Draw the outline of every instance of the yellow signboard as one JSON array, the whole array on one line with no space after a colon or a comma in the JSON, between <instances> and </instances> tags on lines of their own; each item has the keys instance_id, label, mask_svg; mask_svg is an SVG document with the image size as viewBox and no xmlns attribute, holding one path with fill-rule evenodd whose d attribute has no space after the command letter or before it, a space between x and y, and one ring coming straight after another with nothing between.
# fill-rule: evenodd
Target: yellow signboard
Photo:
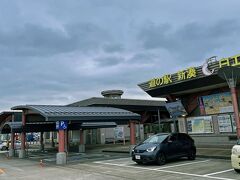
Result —
<instances>
[{"instance_id":1,"label":"yellow signboard","mask_svg":"<svg viewBox=\"0 0 240 180\"><path fill-rule=\"evenodd\" d=\"M170 75L164 75L163 77L159 78L155 78L149 81L149 88L158 87L156 86L166 85L172 83L172 76ZM177 79L178 81L183 80L189 79L193 78L197 76L197 72L195 68L193 67L191 67L186 70L180 71L177 73Z\"/></svg>"},{"instance_id":2,"label":"yellow signboard","mask_svg":"<svg viewBox=\"0 0 240 180\"><path fill-rule=\"evenodd\" d=\"M162 76L163 77L155 78L151 79L148 83L148 87L151 88L166 85L173 83L173 79L174 79L175 82L182 81L194 78L198 76L197 71L195 67L194 67L187 68L189 69L179 71L175 74L172 75L170 74ZM238 55L232 56L228 58L222 58L218 63L218 67L215 69L219 69L226 66L240 66L240 54ZM177 78L173 78L174 75ZM213 71L211 72L214 72L214 68Z\"/></svg>"},{"instance_id":3,"label":"yellow signboard","mask_svg":"<svg viewBox=\"0 0 240 180\"><path fill-rule=\"evenodd\" d=\"M219 61L219 68L221 68L227 66L240 66L240 55L236 55L228 58L224 58Z\"/></svg>"}]
</instances>

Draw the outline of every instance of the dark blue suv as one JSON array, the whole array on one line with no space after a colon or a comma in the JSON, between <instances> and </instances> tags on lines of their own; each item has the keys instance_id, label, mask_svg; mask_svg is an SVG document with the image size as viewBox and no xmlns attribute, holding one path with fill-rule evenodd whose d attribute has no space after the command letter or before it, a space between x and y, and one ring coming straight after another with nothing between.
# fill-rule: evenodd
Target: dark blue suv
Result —
<instances>
[{"instance_id":1,"label":"dark blue suv","mask_svg":"<svg viewBox=\"0 0 240 180\"><path fill-rule=\"evenodd\" d=\"M132 160L139 164L151 162L157 162L157 164L161 165L165 164L167 160L172 159L183 157L187 157L190 160L194 160L196 156L196 147L194 143L194 141L188 134L182 133L170 133L168 134L157 134L150 137L143 142L134 147L132 151Z\"/></svg>"}]
</instances>

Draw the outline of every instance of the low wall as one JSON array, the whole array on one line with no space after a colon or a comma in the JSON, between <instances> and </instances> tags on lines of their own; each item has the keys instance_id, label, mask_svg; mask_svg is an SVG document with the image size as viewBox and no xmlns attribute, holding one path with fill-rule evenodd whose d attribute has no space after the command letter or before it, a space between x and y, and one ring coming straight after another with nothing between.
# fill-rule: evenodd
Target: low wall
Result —
<instances>
[{"instance_id":1,"label":"low wall","mask_svg":"<svg viewBox=\"0 0 240 180\"><path fill-rule=\"evenodd\" d=\"M215 146L220 147L231 147L236 144L237 138L237 136L233 134L217 134L219 135L214 134L200 135L192 134L188 134L194 139L196 146L200 146L213 147Z\"/></svg>"}]
</instances>

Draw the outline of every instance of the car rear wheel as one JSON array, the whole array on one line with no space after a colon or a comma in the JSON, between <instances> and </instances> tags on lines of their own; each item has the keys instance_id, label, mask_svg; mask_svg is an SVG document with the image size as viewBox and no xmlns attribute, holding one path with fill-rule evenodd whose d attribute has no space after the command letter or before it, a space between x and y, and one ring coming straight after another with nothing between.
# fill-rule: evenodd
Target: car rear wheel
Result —
<instances>
[{"instance_id":1,"label":"car rear wheel","mask_svg":"<svg viewBox=\"0 0 240 180\"><path fill-rule=\"evenodd\" d=\"M160 165L164 165L166 162L166 155L165 157L164 153L159 153L159 155L157 157L157 164Z\"/></svg>"},{"instance_id":2,"label":"car rear wheel","mask_svg":"<svg viewBox=\"0 0 240 180\"><path fill-rule=\"evenodd\" d=\"M5 146L3 146L1 150L3 151L7 150L7 147Z\"/></svg>"},{"instance_id":3,"label":"car rear wheel","mask_svg":"<svg viewBox=\"0 0 240 180\"><path fill-rule=\"evenodd\" d=\"M196 156L196 152L195 151L191 149L188 154L188 159L191 160L195 160Z\"/></svg>"},{"instance_id":4,"label":"car rear wheel","mask_svg":"<svg viewBox=\"0 0 240 180\"><path fill-rule=\"evenodd\" d=\"M240 173L240 169L233 169L238 173Z\"/></svg>"}]
</instances>

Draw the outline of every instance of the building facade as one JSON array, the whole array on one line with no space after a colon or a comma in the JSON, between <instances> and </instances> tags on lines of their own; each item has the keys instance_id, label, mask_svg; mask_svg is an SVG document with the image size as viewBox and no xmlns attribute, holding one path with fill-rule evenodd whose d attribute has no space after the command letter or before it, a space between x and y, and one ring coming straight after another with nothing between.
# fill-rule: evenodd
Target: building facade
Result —
<instances>
[{"instance_id":1,"label":"building facade","mask_svg":"<svg viewBox=\"0 0 240 180\"><path fill-rule=\"evenodd\" d=\"M239 93L240 85L239 87L240 73L240 55L230 57L217 60L215 56L208 59L201 66L188 68L177 72L173 74L169 74L154 78L138 85L147 93L153 97L163 97L167 99L167 103L175 102L179 100L187 113L182 116L171 117L177 119L178 130L182 132L186 132L192 135L197 144L222 144L231 145L235 143L237 138L237 124L239 121L239 113L235 110L239 111L239 103L238 105L240 95ZM234 93L229 86L233 80L234 82ZM224 72L226 79L222 79L220 73ZM234 68L234 74L228 71ZM233 107L237 105L237 109ZM236 100L233 99L237 96ZM236 113L237 115L237 121L236 118Z\"/></svg>"}]
</instances>

